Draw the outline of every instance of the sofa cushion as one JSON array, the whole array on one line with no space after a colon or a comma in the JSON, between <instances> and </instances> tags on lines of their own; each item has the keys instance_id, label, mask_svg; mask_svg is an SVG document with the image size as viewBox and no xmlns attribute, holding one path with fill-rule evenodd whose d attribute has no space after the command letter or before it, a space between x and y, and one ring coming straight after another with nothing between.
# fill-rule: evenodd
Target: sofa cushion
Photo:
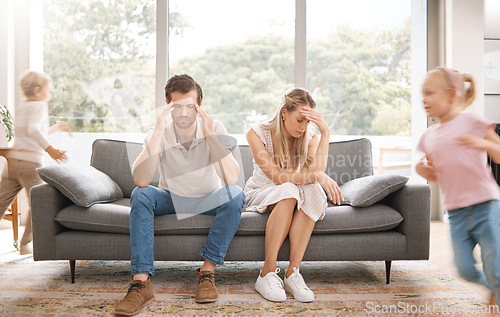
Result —
<instances>
[{"instance_id":1,"label":"sofa cushion","mask_svg":"<svg viewBox=\"0 0 500 317\"><path fill-rule=\"evenodd\" d=\"M120 187L123 193L123 197L129 198L132 191L136 186L131 172L133 164L144 147L141 143L102 139L98 139L93 143L92 150L92 156L90 165L110 176ZM329 157L326 170L326 173L337 182L339 186L351 180L369 175L373 175L371 144L367 138L352 140L329 143ZM252 176L253 170L253 159L248 145L239 145L237 150L233 153L240 166L240 173L237 184L243 188L248 178ZM152 186L158 186L159 174L157 171L151 183Z\"/></svg>"},{"instance_id":2,"label":"sofa cushion","mask_svg":"<svg viewBox=\"0 0 500 317\"><path fill-rule=\"evenodd\" d=\"M371 147L371 143L367 138L336 142L330 142L329 147L329 156L326 169L326 173L340 185L356 178L373 175ZM237 184L243 188L247 180L252 176L254 167L252 155L248 145L239 145L239 151L235 153L235 157L242 168L239 174L243 173L243 177L239 177Z\"/></svg>"},{"instance_id":3,"label":"sofa cushion","mask_svg":"<svg viewBox=\"0 0 500 317\"><path fill-rule=\"evenodd\" d=\"M88 207L97 203L114 201L123 197L123 194L120 188L110 177L93 167L89 166L57 165L37 168L37 172L42 180L58 189L61 193L67 197L77 205L83 207Z\"/></svg>"},{"instance_id":4,"label":"sofa cushion","mask_svg":"<svg viewBox=\"0 0 500 317\"><path fill-rule=\"evenodd\" d=\"M98 204L94 205L89 208L84 208L74 205L69 206L61 210L56 216L55 220L67 228L86 231L91 231L115 233L129 233L130 198L125 198L111 203ZM212 216L199 215L178 220L176 215L166 215L155 217L154 225L155 229L155 234L207 234L214 217Z\"/></svg>"},{"instance_id":5,"label":"sofa cushion","mask_svg":"<svg viewBox=\"0 0 500 317\"><path fill-rule=\"evenodd\" d=\"M112 140L103 139L99 139L93 142L92 149L91 166L92 166L106 174L117 183L122 190L123 193L123 197L129 198L133 189L136 187L132 173L132 168L133 164L143 149L143 145L141 143ZM159 172L157 170L151 183L152 186L157 186L159 179Z\"/></svg>"},{"instance_id":6,"label":"sofa cushion","mask_svg":"<svg viewBox=\"0 0 500 317\"><path fill-rule=\"evenodd\" d=\"M357 178L373 175L372 156L372 151L371 142L365 138L360 139L329 143L329 154L326 170L326 174L336 181L339 186Z\"/></svg>"},{"instance_id":7,"label":"sofa cushion","mask_svg":"<svg viewBox=\"0 0 500 317\"><path fill-rule=\"evenodd\" d=\"M389 194L402 188L407 182L410 179L406 176L391 174L384 174L380 175L376 175L359 178L350 181L340 186L340 189L344 198L343 204L346 204L357 207L367 207L381 200Z\"/></svg>"},{"instance_id":8,"label":"sofa cushion","mask_svg":"<svg viewBox=\"0 0 500 317\"><path fill-rule=\"evenodd\" d=\"M325 217L321 221L317 221L312 234L348 233L365 232L376 232L390 230L399 225L403 220L402 215L392 208L382 204L378 204L365 208L359 208L348 206L335 206L330 204L326 211ZM244 212L236 235L264 235L267 221L269 213L262 214L255 212Z\"/></svg>"},{"instance_id":9,"label":"sofa cushion","mask_svg":"<svg viewBox=\"0 0 500 317\"><path fill-rule=\"evenodd\" d=\"M317 221L313 234L364 232L373 232L389 230L397 226L403 219L399 213L386 205L378 204L365 208L357 208L349 206L336 206L327 208L326 215L323 221ZM130 200L125 198L112 203L96 204L87 209L74 205L66 207L57 214L55 220L67 228L78 230L117 233L129 233ZM213 220L214 216L199 215L178 220L176 215L156 216L154 224L156 234L198 234L207 235ZM269 213L243 212L236 235L264 235Z\"/></svg>"},{"instance_id":10,"label":"sofa cushion","mask_svg":"<svg viewBox=\"0 0 500 317\"><path fill-rule=\"evenodd\" d=\"M340 206L329 204L325 217L322 221L318 221L315 226L314 233L345 233L368 232L375 232L391 230L399 225L404 219L401 214L389 206L382 204L375 204L369 207L364 207Z\"/></svg>"}]
</instances>

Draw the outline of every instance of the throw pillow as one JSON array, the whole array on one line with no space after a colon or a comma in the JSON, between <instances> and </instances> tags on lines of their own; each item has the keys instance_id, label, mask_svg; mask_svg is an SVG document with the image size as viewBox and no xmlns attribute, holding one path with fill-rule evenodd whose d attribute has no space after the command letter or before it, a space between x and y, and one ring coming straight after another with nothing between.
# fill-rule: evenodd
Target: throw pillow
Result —
<instances>
[{"instance_id":1,"label":"throw pillow","mask_svg":"<svg viewBox=\"0 0 500 317\"><path fill-rule=\"evenodd\" d=\"M356 207L366 207L376 203L388 195L402 188L407 182L410 179L406 176L391 174L384 174L380 175L375 175L358 178L350 181L340 186L340 189L344 198L343 204L350 205Z\"/></svg>"},{"instance_id":2,"label":"throw pillow","mask_svg":"<svg viewBox=\"0 0 500 317\"><path fill-rule=\"evenodd\" d=\"M123 194L121 188L107 175L91 166L52 165L54 166L41 167L36 170L42 180L58 189L61 193L67 197L77 205L83 207L89 207L96 203L109 202L123 198Z\"/></svg>"}]
</instances>

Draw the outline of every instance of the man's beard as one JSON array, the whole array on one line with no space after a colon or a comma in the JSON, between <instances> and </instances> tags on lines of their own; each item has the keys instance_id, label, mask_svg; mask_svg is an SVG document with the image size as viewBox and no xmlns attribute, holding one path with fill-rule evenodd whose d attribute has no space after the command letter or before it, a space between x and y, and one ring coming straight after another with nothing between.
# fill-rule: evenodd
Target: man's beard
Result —
<instances>
[{"instance_id":1,"label":"man's beard","mask_svg":"<svg viewBox=\"0 0 500 317\"><path fill-rule=\"evenodd\" d=\"M175 122L176 127L180 128L181 129L186 129L191 127L196 121L194 118L192 121L189 121L189 119L185 120L186 119L177 118L177 119Z\"/></svg>"}]
</instances>

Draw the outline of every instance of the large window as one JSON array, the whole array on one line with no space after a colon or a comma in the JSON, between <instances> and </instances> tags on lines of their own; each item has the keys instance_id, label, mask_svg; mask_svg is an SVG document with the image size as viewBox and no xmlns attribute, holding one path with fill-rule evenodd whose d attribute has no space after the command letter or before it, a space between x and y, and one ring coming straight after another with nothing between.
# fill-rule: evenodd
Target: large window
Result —
<instances>
[{"instance_id":1,"label":"large window","mask_svg":"<svg viewBox=\"0 0 500 317\"><path fill-rule=\"evenodd\" d=\"M328 122L334 139L358 136L368 137L372 143L375 173L394 173L411 175L412 154L412 108L411 27L412 0L353 0L349 1L337 0L324 1L318 0L307 0L307 87L312 94Z\"/></svg>"},{"instance_id":2,"label":"large window","mask_svg":"<svg viewBox=\"0 0 500 317\"><path fill-rule=\"evenodd\" d=\"M131 0L127 1L97 0L70 1L64 0L45 0L43 5L44 21L44 71L52 77L54 82L53 98L50 103L51 124L58 122L71 124L76 132L143 132L153 124L154 115L152 111L155 100L156 10L156 0Z\"/></svg>"},{"instance_id":3,"label":"large window","mask_svg":"<svg viewBox=\"0 0 500 317\"><path fill-rule=\"evenodd\" d=\"M170 21L180 26L176 32L170 32L169 41L169 75L184 73L191 74L204 89L204 99L203 106L206 111L224 124L229 133L236 134L244 133L249 123L261 121L271 114L277 107L284 92L294 86L294 51L295 11L294 2L287 0L270 1L266 0L244 1L222 0L209 1L203 0L169 0Z\"/></svg>"},{"instance_id":4,"label":"large window","mask_svg":"<svg viewBox=\"0 0 500 317\"><path fill-rule=\"evenodd\" d=\"M410 53L411 33L411 0L353 0L349 1L337 0L324 1L318 0L307 0L307 86L326 115L333 134L348 135L360 135L411 136L411 57Z\"/></svg>"},{"instance_id":5,"label":"large window","mask_svg":"<svg viewBox=\"0 0 500 317\"><path fill-rule=\"evenodd\" d=\"M51 121L68 122L81 132L144 132L154 123L155 95L164 93L155 89L156 0L111 1L93 0L72 1L64 0L44 0L44 70L53 77L55 86L51 109ZM329 1L307 0L307 70L305 83L327 118L333 133L339 135L374 135L411 136L411 104L410 31L411 0L333 0ZM189 73L200 82L205 92L204 106L207 112L224 123L229 133L243 134L249 124L267 118L276 108L282 95L297 82L294 73L295 59L295 1L169 0L168 74Z\"/></svg>"},{"instance_id":6,"label":"large window","mask_svg":"<svg viewBox=\"0 0 500 317\"><path fill-rule=\"evenodd\" d=\"M412 14L420 10L423 2L416 0L302 0L298 1L278 0L233 1L229 0L137 0L124 1L104 0L44 0L44 69L55 81L54 97L50 105L51 123L64 122L73 125L76 132L145 133L154 123L154 109L162 103L164 82L157 84L156 79L182 73L191 74L204 88L203 108L216 119L222 121L229 133L236 135L244 142L242 135L252 123L263 121L275 111L284 93L298 83L305 83L331 127L333 140L364 136L372 140L376 170L382 172L393 169L410 175L412 115L412 60L425 60L425 53L412 59L411 41L423 37L419 32L425 32L425 20L421 14L412 22ZM167 53L159 39L157 52L157 25L164 25L168 15ZM156 61L157 56L168 56L168 61ZM154 69L162 63L168 68L168 75L165 69ZM300 35L306 28L306 38Z\"/></svg>"}]
</instances>

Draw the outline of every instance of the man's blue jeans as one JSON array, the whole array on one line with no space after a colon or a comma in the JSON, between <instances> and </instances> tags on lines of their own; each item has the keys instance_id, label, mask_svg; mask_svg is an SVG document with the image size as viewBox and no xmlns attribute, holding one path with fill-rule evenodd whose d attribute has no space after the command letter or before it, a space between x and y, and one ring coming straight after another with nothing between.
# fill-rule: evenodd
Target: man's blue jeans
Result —
<instances>
[{"instance_id":1,"label":"man's blue jeans","mask_svg":"<svg viewBox=\"0 0 500 317\"><path fill-rule=\"evenodd\" d=\"M500 298L500 201L496 200L492 200L486 202L454 210L448 212L450 225L451 235L454 253L454 259L460 275L466 280L482 284L490 288L495 295L498 301ZM477 243L481 248L481 256L484 270L480 270L475 267L476 262L473 256L473 250Z\"/></svg>"},{"instance_id":2,"label":"man's blue jeans","mask_svg":"<svg viewBox=\"0 0 500 317\"><path fill-rule=\"evenodd\" d=\"M151 186L135 188L131 195L130 231L132 276L139 274L147 274L154 275L154 258L153 254L154 242L154 217L157 216L177 213L179 219L198 214L215 216L206 241L200 252L201 256L213 263L222 265L229 245L238 227L245 198L243 191L238 185L226 185L215 192L203 197L189 198L178 196L167 190Z\"/></svg>"}]
</instances>

